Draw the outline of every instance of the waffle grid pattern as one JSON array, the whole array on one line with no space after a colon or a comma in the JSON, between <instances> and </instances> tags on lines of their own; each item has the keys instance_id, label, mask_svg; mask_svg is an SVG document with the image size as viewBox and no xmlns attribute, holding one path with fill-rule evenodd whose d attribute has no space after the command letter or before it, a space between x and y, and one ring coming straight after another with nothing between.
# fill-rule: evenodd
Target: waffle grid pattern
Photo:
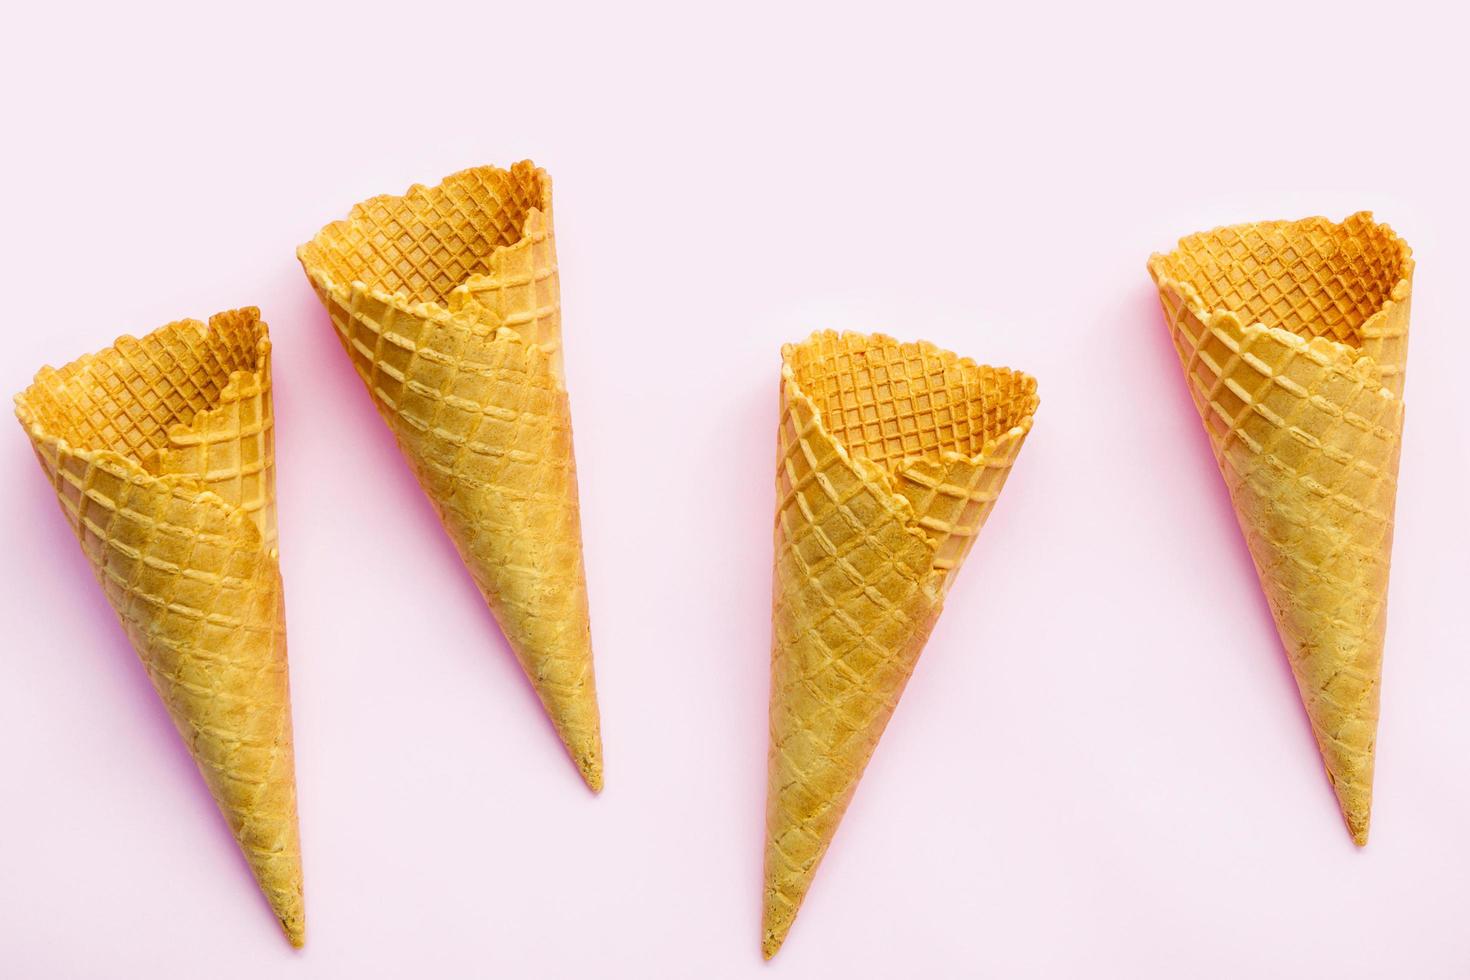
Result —
<instances>
[{"instance_id":1,"label":"waffle grid pattern","mask_svg":"<svg viewBox=\"0 0 1470 980\"><path fill-rule=\"evenodd\" d=\"M469 277L450 297L451 308L472 313L479 320L512 329L528 343L536 345L551 354L558 382L565 385L561 371L559 282L553 232L546 212L537 209L526 218L524 235L520 240L493 253L489 274Z\"/></svg>"},{"instance_id":2,"label":"waffle grid pattern","mask_svg":"<svg viewBox=\"0 0 1470 980\"><path fill-rule=\"evenodd\" d=\"M827 426L830 412L840 432L873 432L875 446L911 437L926 461L948 456L951 469L962 462L983 473L1004 473L1006 467L989 468L985 456L963 457L923 435L956 418L991 418L1001 440L1013 434L1017 446L1031 423L982 402L1011 387L936 384L961 362L927 345L903 345L879 336L817 334L804 344L786 347L778 448L764 949L768 957L781 945L941 609L949 569L936 559L942 547L883 467L915 464L908 452L871 458L856 438L844 445ZM966 430L964 449L997 444L996 433ZM969 500L978 481L962 476L954 481ZM1030 383L1029 405L1034 410L1034 382Z\"/></svg>"},{"instance_id":3,"label":"waffle grid pattern","mask_svg":"<svg viewBox=\"0 0 1470 980\"><path fill-rule=\"evenodd\" d=\"M168 441L145 466L163 475L187 475L254 520L268 550L275 551L278 536L275 509L274 426L269 359L264 357L254 369L235 369L226 387L221 389L211 408L199 411L191 425L172 425L168 430ZM238 314L225 314L239 320Z\"/></svg>"},{"instance_id":4,"label":"waffle grid pattern","mask_svg":"<svg viewBox=\"0 0 1470 980\"><path fill-rule=\"evenodd\" d=\"M17 397L17 414L108 597L290 940L299 946L305 935L281 582L274 549L266 547L257 519L271 510L267 501L248 514L232 491L259 483L269 497L269 460L251 477L226 471L224 458L246 459L242 446L261 447L269 434L269 344L254 309L218 315L208 325L181 320L141 339L123 338L114 347L58 370L42 369L32 387ZM149 471L173 440L188 447L162 476ZM257 420L228 436L227 429L242 416ZM190 460L211 460L211 471L190 471Z\"/></svg>"},{"instance_id":5,"label":"waffle grid pattern","mask_svg":"<svg viewBox=\"0 0 1470 980\"><path fill-rule=\"evenodd\" d=\"M1008 369L979 365L925 343L900 343L884 337L826 332L791 350L791 367L803 391L813 399L834 440L853 454L888 470L896 491L908 500L918 521L936 543L934 567L948 574L959 568L995 502L1026 435L1039 402L1034 378Z\"/></svg>"},{"instance_id":6,"label":"waffle grid pattern","mask_svg":"<svg viewBox=\"0 0 1470 980\"><path fill-rule=\"evenodd\" d=\"M558 290L548 177L526 163L507 171L483 167L452 176L437 188L414 187L404 198L377 198L355 208L349 221L330 225L299 254L352 362L430 499L588 784L601 787L600 725L595 694L569 405L560 372Z\"/></svg>"},{"instance_id":7,"label":"waffle grid pattern","mask_svg":"<svg viewBox=\"0 0 1470 980\"><path fill-rule=\"evenodd\" d=\"M1158 276L1191 285L1197 292L1200 310L1233 310L1244 322L1278 326L1308 339L1321 337L1361 349L1378 363L1383 384L1400 396L1407 343L1407 316L1388 316L1391 302L1408 302L1407 283L1413 267L1408 246L1385 225L1375 223L1368 212L1360 212L1337 224L1322 218L1231 226L1185 238L1175 252L1157 258Z\"/></svg>"},{"instance_id":8,"label":"waffle grid pattern","mask_svg":"<svg viewBox=\"0 0 1470 980\"><path fill-rule=\"evenodd\" d=\"M472 168L450 176L432 188L417 184L402 196L379 195L353 207L347 220L333 223L303 248L303 261L344 286L358 280L370 291L408 296L417 301L446 306L451 293L468 279L490 271L490 259L499 250L519 243L527 216L533 208L549 213L550 184L544 173L523 162L508 170L491 167Z\"/></svg>"},{"instance_id":9,"label":"waffle grid pattern","mask_svg":"<svg viewBox=\"0 0 1470 980\"><path fill-rule=\"evenodd\" d=\"M1358 347L1331 340L1335 329L1310 321L1317 310L1340 310L1352 304L1316 293L1335 290L1337 280L1289 263L1270 266L1287 280L1272 284L1268 296L1301 296L1296 311L1282 319L1296 329L1255 322L1245 324L1233 310L1206 312L1201 295L1227 296L1231 286L1192 278L1180 284L1169 276L1181 269L1234 282L1242 275L1198 257L1229 250L1230 243L1258 238L1250 229L1227 229L1182 241L1180 253L1151 263L1177 350L1274 615L1328 772L1355 841L1367 841L1383 641L1403 405L1383 379L1403 379L1403 362L1378 364ZM1408 278L1380 289L1385 305L1362 320L1403 341L1389 350L1402 351L1407 338ZM1268 226L1271 234L1301 239L1293 253L1306 255L1322 235L1318 218L1296 230L1280 222ZM1406 254L1399 270L1407 277L1413 267ZM1247 270L1253 282L1264 266L1256 263ZM1343 247L1350 255L1367 251Z\"/></svg>"}]
</instances>

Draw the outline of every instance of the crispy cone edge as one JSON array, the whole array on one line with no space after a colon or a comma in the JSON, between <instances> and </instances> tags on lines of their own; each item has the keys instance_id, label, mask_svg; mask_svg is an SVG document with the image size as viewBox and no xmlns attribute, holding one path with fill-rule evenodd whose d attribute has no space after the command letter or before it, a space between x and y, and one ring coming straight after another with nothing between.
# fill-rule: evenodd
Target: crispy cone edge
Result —
<instances>
[{"instance_id":1,"label":"crispy cone edge","mask_svg":"<svg viewBox=\"0 0 1470 980\"><path fill-rule=\"evenodd\" d=\"M1259 222L1224 226L1182 237L1173 252L1152 254L1146 266L1156 286L1182 364L1187 356L1180 324L1187 316L1201 325L1201 341L1208 335L1238 337L1246 347L1254 337L1265 337L1357 383L1392 405L1396 418L1390 467L1392 486L1396 490L1398 450L1402 432L1403 391L1414 263L1410 247L1387 225L1375 222L1371 213L1362 210L1337 223L1319 216L1296 220ZM1394 256L1397 273L1374 310L1351 330L1352 342L1315 333L1301 326L1282 326L1244 311L1207 303L1187 276L1171 274L1170 266L1177 256L1219 241L1223 235L1245 235L1260 228L1284 235L1324 230L1360 241L1366 236L1378 235ZM1371 734L1365 760L1358 758L1329 728L1328 702L1300 661L1308 655L1284 617L1282 595L1288 590L1263 566L1257 543L1268 537L1259 517L1250 517L1246 502L1237 498L1237 486L1246 482L1229 461L1224 438L1204 416L1203 395L1185 362L1186 380L1203 421L1248 544L1314 732L1325 769L1353 843L1361 847L1367 844L1371 812L1374 748ZM1353 723L1376 731L1387 594L1387 570L1392 544L1392 497L1387 506L1387 530L1381 545L1385 568L1378 607L1376 642L1367 655L1372 661L1372 695ZM1352 778L1338 778L1337 771L1353 772Z\"/></svg>"},{"instance_id":2,"label":"crispy cone edge","mask_svg":"<svg viewBox=\"0 0 1470 980\"><path fill-rule=\"evenodd\" d=\"M585 576L581 564L581 538L568 408L566 462L573 473L564 508L569 512L567 539L575 542L578 580L572 601L581 624L570 624L571 638L550 648L533 637L534 628L521 626L504 612L496 587L481 580L480 565L466 539L475 529L450 525L443 496L431 488L417 453L400 432L396 409L383 390L377 363L370 379L359 364L362 350L355 351L351 320L360 322L370 308L387 312L385 319L400 324L417 322L445 333L453 331L501 348L500 356L521 366L527 375L546 374L565 402L566 392L562 367L558 294L548 303L519 305L509 286L533 247L552 240L552 184L547 172L526 160L506 169L490 166L473 167L451 174L432 187L414 183L403 195L380 195L354 205L347 218L330 223L296 253L380 412L391 429L500 625L586 785L596 794L603 787L603 754L587 618ZM357 222L365 223L373 209L423 205L457 183L482 176L534 179L538 193L519 223L519 239L495 247L438 299L416 297L410 288L388 289L355 276L336 275L327 267L334 237L346 237ZM544 665L561 656L585 662L585 678L575 685L560 683ZM549 273L555 291L554 250ZM537 593L537 583L531 580L524 591Z\"/></svg>"},{"instance_id":3,"label":"crispy cone edge","mask_svg":"<svg viewBox=\"0 0 1470 980\"><path fill-rule=\"evenodd\" d=\"M109 599L211 791L287 940L298 949L305 944L305 924L288 679L286 675L284 627L279 610L280 582L274 530L273 458L261 461L266 477L264 508L252 511L207 488L206 475L191 470L189 439L223 423L226 411L244 398L260 397L269 405L271 340L257 308L248 307L213 315L207 324L188 319L172 322L140 338L123 334L105 349L79 357L61 368L41 367L31 385L14 397L15 411L79 538ZM271 769L260 783L262 795L252 804L227 798L236 780L248 780L258 768L248 756L239 765L219 764L199 753L220 751L210 729L228 728L236 716L228 711L191 715L185 698L173 699L164 691L164 667L156 673L151 645L135 635L130 615L145 604L135 603L124 609L108 583L111 570L99 565L82 533L84 501L69 499L62 485L79 489L60 469L70 460L134 490L133 495L180 502L188 515L199 522L198 533L228 538L236 556L230 563L257 563L275 595L277 623L274 644L281 674L279 691L268 691L280 728L272 757L279 751L281 772ZM49 430L38 402L52 399L52 392L74 380L79 387L91 383L91 368L121 354L123 347L139 348L158 337L190 331L201 345L212 335L243 328L254 334L254 366L232 371L206 406L159 429L168 441L150 453L124 452L77 443ZM137 615L165 637L173 635L165 612ZM284 840L256 841L257 819L270 821ZM230 745L240 751L250 746L251 733L243 729L224 733ZM103 546L127 549L111 535L104 535ZM132 556L150 563L162 560L150 553ZM264 811L273 804L285 812L274 818ZM235 605L247 607L254 597L247 596ZM259 696L258 692L236 692L241 698ZM170 509L171 521L180 511Z\"/></svg>"},{"instance_id":4,"label":"crispy cone edge","mask_svg":"<svg viewBox=\"0 0 1470 980\"><path fill-rule=\"evenodd\" d=\"M947 589L984 522L1033 423L1037 405L1035 380L1019 371L982 366L923 341L905 345L885 335L817 331L804 342L782 347L782 465L778 468L777 549L774 589L770 751L768 777L765 889L761 945L764 958L772 958L784 942L857 785L942 606ZM782 715L794 707L785 696L779 679L787 669L779 665L807 640L802 633L783 643L781 624L787 608L822 587L813 582L787 581L782 573L785 501L801 496L797 491L783 492L788 416L810 427L795 442L831 446L832 461L812 467L824 489L842 469L870 493L874 507L868 533L887 538L881 547L900 566L918 573L900 604L910 618L908 628L886 632L883 642L902 676L888 678L888 703L851 736L865 743L839 760L822 760L834 769L817 799L797 793L804 820L787 811L787 779L802 774L782 757ZM823 344L862 345L865 352L891 346L948 362L956 372L974 371L986 379L983 395L999 395L996 378L1017 386L1024 407L1012 424L988 434L978 450L966 454L953 450L892 456L880 464L834 436L821 406L803 388L793 359L804 349ZM924 497L907 492L953 466L970 467L984 485L985 503L961 547L947 547L941 525L915 507ZM782 841L794 832L804 857L793 871Z\"/></svg>"}]
</instances>

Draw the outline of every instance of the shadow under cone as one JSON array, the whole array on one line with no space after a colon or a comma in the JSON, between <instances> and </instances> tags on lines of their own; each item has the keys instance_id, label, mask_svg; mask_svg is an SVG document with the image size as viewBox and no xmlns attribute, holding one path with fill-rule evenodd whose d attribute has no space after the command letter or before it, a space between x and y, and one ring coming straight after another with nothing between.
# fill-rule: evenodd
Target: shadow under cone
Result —
<instances>
[{"instance_id":1,"label":"shadow under cone","mask_svg":"<svg viewBox=\"0 0 1470 980\"><path fill-rule=\"evenodd\" d=\"M485 166L457 173L431 189L416 185L401 197L381 196L354 206L348 218L326 227L297 253L356 368L480 589L584 779L594 791L602 786L602 749L593 671L570 411L561 368L559 290L552 223L550 177L525 161L507 170Z\"/></svg>"},{"instance_id":2,"label":"shadow under cone","mask_svg":"<svg viewBox=\"0 0 1470 980\"><path fill-rule=\"evenodd\" d=\"M1354 842L1365 844L1369 828L1386 606L1403 411L1402 397L1413 264L1408 247L1388 228L1361 212L1339 224L1318 218L1227 227L1183 239L1176 251L1149 260L1174 342L1274 617L1334 791Z\"/></svg>"},{"instance_id":3,"label":"shadow under cone","mask_svg":"<svg viewBox=\"0 0 1470 980\"><path fill-rule=\"evenodd\" d=\"M112 347L56 370L46 367L16 400L17 414L106 594L196 763L291 944L302 946L305 926L282 588L276 548L273 430L267 329L254 308L218 314L206 324L185 319L141 338L123 337Z\"/></svg>"},{"instance_id":4,"label":"shadow under cone","mask_svg":"<svg viewBox=\"0 0 1470 980\"><path fill-rule=\"evenodd\" d=\"M987 517L1028 432L1038 403L1034 380L1018 372L981 366L925 343L903 344L886 337L824 332L784 349L777 485L763 951L769 959L782 944L942 607L945 591Z\"/></svg>"}]
</instances>

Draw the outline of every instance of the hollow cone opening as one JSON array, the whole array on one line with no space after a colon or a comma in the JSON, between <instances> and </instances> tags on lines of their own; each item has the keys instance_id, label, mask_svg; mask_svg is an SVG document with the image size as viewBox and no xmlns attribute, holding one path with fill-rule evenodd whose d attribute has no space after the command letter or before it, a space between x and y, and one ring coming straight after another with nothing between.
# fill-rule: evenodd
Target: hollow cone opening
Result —
<instances>
[{"instance_id":1,"label":"hollow cone opening","mask_svg":"<svg viewBox=\"0 0 1470 980\"><path fill-rule=\"evenodd\" d=\"M1038 403L1035 380L1013 370L980 365L926 343L904 343L879 335L821 333L787 349L787 359L799 388L811 399L833 439L854 455L890 468L906 459L920 458L938 461L948 454L972 457L1034 413Z\"/></svg>"},{"instance_id":2,"label":"hollow cone opening","mask_svg":"<svg viewBox=\"0 0 1470 980\"><path fill-rule=\"evenodd\" d=\"M1205 311L1232 311L1245 322L1284 328L1306 339L1321 337L1355 347L1363 346L1362 326L1390 302L1399 282L1407 278L1412 268L1409 247L1386 225L1374 222L1369 214L1359 213L1340 223L1317 217L1294 221L1265 222L1221 228L1186 237L1174 252L1154 258L1154 278L1167 278L1193 288Z\"/></svg>"},{"instance_id":3,"label":"hollow cone opening","mask_svg":"<svg viewBox=\"0 0 1470 980\"><path fill-rule=\"evenodd\" d=\"M265 330L254 310L241 310L213 317L210 326L196 320L181 320L140 338L122 337L114 346L79 359L59 369L45 369L19 399L22 409L48 434L75 448L116 452L146 466L156 452L168 447L172 427L193 425L199 412L216 407L234 372L257 370L261 364L260 344Z\"/></svg>"},{"instance_id":4,"label":"hollow cone opening","mask_svg":"<svg viewBox=\"0 0 1470 980\"><path fill-rule=\"evenodd\" d=\"M340 285L361 281L369 290L404 294L410 303L429 302L446 306L450 292L471 276L489 274L491 255L522 240L526 220L532 209L550 210L550 182L545 172L523 162L507 170L491 166L472 168L452 175L433 187L415 186L402 196L378 196L355 206L347 220L331 224L301 250L302 261L309 267L319 269Z\"/></svg>"}]
</instances>

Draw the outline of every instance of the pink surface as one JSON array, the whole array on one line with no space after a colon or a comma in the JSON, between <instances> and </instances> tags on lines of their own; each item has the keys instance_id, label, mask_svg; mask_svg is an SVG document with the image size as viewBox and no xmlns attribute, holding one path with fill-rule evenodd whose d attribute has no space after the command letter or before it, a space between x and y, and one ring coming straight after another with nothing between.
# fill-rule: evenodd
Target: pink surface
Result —
<instances>
[{"instance_id":1,"label":"pink surface","mask_svg":"<svg viewBox=\"0 0 1470 980\"><path fill-rule=\"evenodd\" d=\"M1283 6L978 14L956 21L913 6L803 13L784 7L759 26L682 7L504 11L419 4L335 9L78 13L38 6L12 21L0 79L8 93L2 391L17 392L35 371L179 317L258 303L275 338L282 554L287 590L309 935L304 953L288 949L60 515L17 425L0 425L0 616L0 975L17 977L780 976L1454 977L1470 973L1470 696L1467 335L1463 22L1397 8L1320 23ZM1226 222L1372 209L1411 242L1418 264L1372 844L1358 853L1342 827L1271 622L1169 342L1143 262L1182 234ZM608 781L601 799L587 794L355 375L293 257L294 247L358 200L471 165L526 156L552 171ZM758 952L778 346L819 327L879 329L1034 373L1043 399L1033 436L947 607L786 946L768 967Z\"/></svg>"}]
</instances>

